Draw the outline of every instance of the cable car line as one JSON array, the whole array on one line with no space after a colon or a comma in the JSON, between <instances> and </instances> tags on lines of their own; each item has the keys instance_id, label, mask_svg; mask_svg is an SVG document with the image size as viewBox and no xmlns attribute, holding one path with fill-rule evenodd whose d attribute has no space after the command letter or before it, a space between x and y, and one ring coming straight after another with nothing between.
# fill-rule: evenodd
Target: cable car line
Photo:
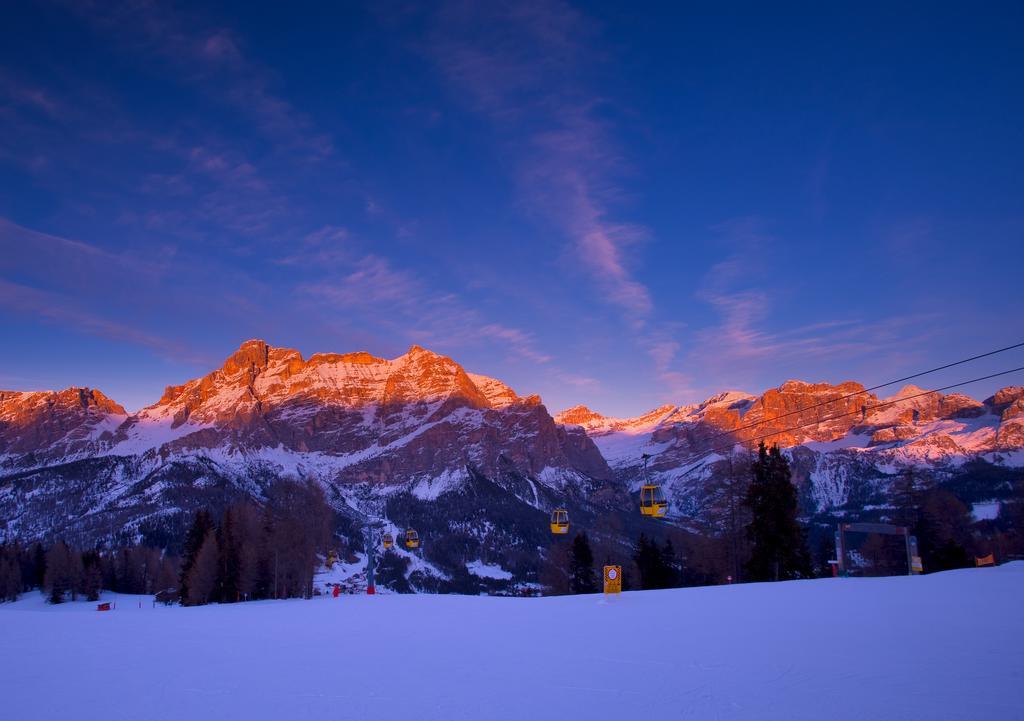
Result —
<instances>
[{"instance_id":1,"label":"cable car line","mask_svg":"<svg viewBox=\"0 0 1024 721\"><path fill-rule=\"evenodd\" d=\"M819 424L829 421L860 413L860 411L854 411L783 429L764 435L741 441L737 441L727 446L721 446L713 448L700 455L705 456L727 450L733 450L738 443L750 443L792 431ZM1007 375L1024 370L1024 366L1013 369L965 381L891 401L884 402L870 407L874 409L895 405L902 402L948 390L984 380ZM676 481L685 477L697 470L707 467L708 461L696 463L693 467L676 477Z\"/></svg>"},{"instance_id":2,"label":"cable car line","mask_svg":"<svg viewBox=\"0 0 1024 721\"><path fill-rule=\"evenodd\" d=\"M1016 344L973 356L917 373L876 385L832 399L824 401L768 418L753 422L733 429L718 431L710 437L723 436L756 427L765 423L801 413L845 400L883 388L927 375L970 362L1018 348L1024 347L1024 342Z\"/></svg>"},{"instance_id":3,"label":"cable car line","mask_svg":"<svg viewBox=\"0 0 1024 721\"><path fill-rule=\"evenodd\" d=\"M661 519L667 515L668 507L668 501L660 484L650 482L647 465L651 455L643 453L644 471L644 481L641 487L640 496L640 509L642 515Z\"/></svg>"},{"instance_id":4,"label":"cable car line","mask_svg":"<svg viewBox=\"0 0 1024 721\"><path fill-rule=\"evenodd\" d=\"M1024 370L1024 366L964 381L890 401L886 401L870 406L867 410L875 410L918 398L934 394L973 383L1019 372ZM761 440L792 431L853 415L861 414L862 410L856 410L801 424L737 442L748 443ZM705 453L713 453L733 448L735 443L711 449Z\"/></svg>"}]
</instances>

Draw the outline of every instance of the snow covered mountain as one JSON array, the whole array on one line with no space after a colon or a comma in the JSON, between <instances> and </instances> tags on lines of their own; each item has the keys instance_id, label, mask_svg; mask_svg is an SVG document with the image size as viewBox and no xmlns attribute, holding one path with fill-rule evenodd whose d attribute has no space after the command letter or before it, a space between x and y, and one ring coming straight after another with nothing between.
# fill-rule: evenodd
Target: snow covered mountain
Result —
<instances>
[{"instance_id":1,"label":"snow covered mountain","mask_svg":"<svg viewBox=\"0 0 1024 721\"><path fill-rule=\"evenodd\" d=\"M62 537L80 546L115 537L174 543L196 507L219 508L239 496L261 497L276 477L309 478L321 484L338 513L340 528L354 538L365 520L381 519L396 531L411 525L436 543L427 556L485 563L508 569L518 580L537 577L537 550L552 544L545 517L553 507L568 507L578 527L601 527L605 538L627 544L637 533L636 493L643 477L642 455L649 454L649 475L663 484L672 502L670 523L696 529L715 525L722 479L744 471L751 443L763 437L788 449L806 514L853 514L885 504L893 481L909 466L930 482L946 482L983 469L1017 469L1024 465L1024 387L1005 388L982 403L962 395L928 394L910 385L890 399L879 399L854 382L834 385L790 381L759 396L730 391L691 406L663 406L636 418L608 418L579 405L552 417L537 396L521 396L499 380L466 372L456 361L416 346L390 361L363 353L302 355L254 339L243 344L217 371L166 390L158 402L132 415L96 389L72 388L57 392L0 392L0 534L27 539ZM986 477L978 500L1000 497L999 479Z\"/></svg>"},{"instance_id":2,"label":"snow covered mountain","mask_svg":"<svg viewBox=\"0 0 1024 721\"><path fill-rule=\"evenodd\" d=\"M281 476L313 479L324 486L335 509L355 527L367 520L386 519L397 530L410 524L437 535L463 535L469 544L507 548L546 542L546 516L554 506L582 506L613 478L611 470L582 428L557 425L536 396L521 397L499 380L467 373L455 361L415 346L391 361L363 353L302 355L255 340L246 342L213 373L167 390L158 402L133 415L92 388L43 393L0 392L0 532L25 539L62 537L83 545L113 536L146 537L159 543L178 537L191 512L202 505L217 508L244 494L259 498L273 480Z\"/></svg>"},{"instance_id":3,"label":"snow covered mountain","mask_svg":"<svg viewBox=\"0 0 1024 721\"><path fill-rule=\"evenodd\" d=\"M759 396L730 390L693 406L662 406L635 418L608 418L580 405L557 414L556 421L584 429L619 476L635 491L643 479L643 456L648 455L648 477L662 484L673 503L672 516L707 519L719 485L713 482L745 466L751 447L761 440L785 448L803 495L803 509L808 513L858 511L868 504L885 504L892 482L909 468L920 477L937 483L954 479L973 463L1013 468L1024 467L1024 387L1007 387L981 403L962 394L930 393L910 384L891 397L879 398L857 383L813 384L792 380Z\"/></svg>"}]
</instances>

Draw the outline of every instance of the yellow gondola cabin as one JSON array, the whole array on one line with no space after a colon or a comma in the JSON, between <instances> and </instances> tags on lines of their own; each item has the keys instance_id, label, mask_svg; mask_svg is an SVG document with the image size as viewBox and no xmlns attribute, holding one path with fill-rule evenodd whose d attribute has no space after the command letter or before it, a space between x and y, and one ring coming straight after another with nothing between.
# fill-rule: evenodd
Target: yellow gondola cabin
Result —
<instances>
[{"instance_id":1,"label":"yellow gondola cabin","mask_svg":"<svg viewBox=\"0 0 1024 721\"><path fill-rule=\"evenodd\" d=\"M391 533L385 533L382 538L382 545L385 550L392 548L394 543L394 539Z\"/></svg>"},{"instance_id":2,"label":"yellow gondola cabin","mask_svg":"<svg viewBox=\"0 0 1024 721\"><path fill-rule=\"evenodd\" d=\"M420 540L417 531L410 528L405 533L405 544L408 549L416 549L420 547Z\"/></svg>"},{"instance_id":3,"label":"yellow gondola cabin","mask_svg":"<svg viewBox=\"0 0 1024 721\"><path fill-rule=\"evenodd\" d=\"M552 534L559 535L565 535L569 533L569 515L567 510L563 509L556 509L551 513L550 524L550 529Z\"/></svg>"}]
</instances>

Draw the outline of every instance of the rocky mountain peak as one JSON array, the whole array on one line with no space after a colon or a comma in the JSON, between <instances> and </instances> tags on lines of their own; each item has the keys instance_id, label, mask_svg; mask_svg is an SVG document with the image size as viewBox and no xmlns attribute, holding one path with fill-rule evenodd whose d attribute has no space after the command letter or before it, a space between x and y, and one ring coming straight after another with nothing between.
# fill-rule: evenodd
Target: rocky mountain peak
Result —
<instances>
[{"instance_id":1,"label":"rocky mountain peak","mask_svg":"<svg viewBox=\"0 0 1024 721\"><path fill-rule=\"evenodd\" d=\"M53 414L65 414L80 415L84 413L98 415L128 415L124 408L97 389L85 387L70 387L59 391L24 392L16 391L0 391L0 417L14 418L23 413L42 412Z\"/></svg>"},{"instance_id":2,"label":"rocky mountain peak","mask_svg":"<svg viewBox=\"0 0 1024 721\"><path fill-rule=\"evenodd\" d=\"M585 426L591 423L604 420L606 417L598 413L583 405L576 405L560 412L554 416L556 422L565 425L578 425Z\"/></svg>"},{"instance_id":3,"label":"rocky mountain peak","mask_svg":"<svg viewBox=\"0 0 1024 721\"><path fill-rule=\"evenodd\" d=\"M270 348L266 342L258 339L243 342L238 350L226 359L221 369L222 372L228 375L233 375L241 371L257 368L261 369L266 368L269 358L269 352Z\"/></svg>"},{"instance_id":4,"label":"rocky mountain peak","mask_svg":"<svg viewBox=\"0 0 1024 721\"><path fill-rule=\"evenodd\" d=\"M56 393L55 403L70 407L76 404L86 411L93 410L103 414L126 415L127 413L124 408L97 389L82 387L72 387Z\"/></svg>"},{"instance_id":5,"label":"rocky mountain peak","mask_svg":"<svg viewBox=\"0 0 1024 721\"><path fill-rule=\"evenodd\" d=\"M496 379L486 376L469 373L469 378L486 399L492 408L498 409L507 407L520 401L519 396L506 384Z\"/></svg>"},{"instance_id":6,"label":"rocky mountain peak","mask_svg":"<svg viewBox=\"0 0 1024 721\"><path fill-rule=\"evenodd\" d=\"M1001 411L1007 406L1019 400L1024 399L1024 386L1008 386L999 390L992 396L985 401L985 404L992 406Z\"/></svg>"},{"instance_id":7,"label":"rocky mountain peak","mask_svg":"<svg viewBox=\"0 0 1024 721\"><path fill-rule=\"evenodd\" d=\"M26 392L0 391L0 455L31 453L44 457L65 457L88 452L94 449L97 442L120 424L127 416L125 409L98 390L85 387L71 387L60 391Z\"/></svg>"}]
</instances>

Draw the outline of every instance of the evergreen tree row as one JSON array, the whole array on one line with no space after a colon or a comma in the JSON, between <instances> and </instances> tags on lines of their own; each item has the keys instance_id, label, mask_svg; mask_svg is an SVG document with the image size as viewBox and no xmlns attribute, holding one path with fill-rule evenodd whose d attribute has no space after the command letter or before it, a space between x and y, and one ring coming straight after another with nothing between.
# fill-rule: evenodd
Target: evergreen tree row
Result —
<instances>
[{"instance_id":1,"label":"evergreen tree row","mask_svg":"<svg viewBox=\"0 0 1024 721\"><path fill-rule=\"evenodd\" d=\"M246 600L311 596L313 577L319 561L318 555L324 552L331 536L332 514L321 488L314 483L280 480L272 487L263 507L245 500L228 507L216 524L210 513L204 510L197 512L186 537L178 584L178 594L182 605L200 605L212 602L229 603Z\"/></svg>"},{"instance_id":2,"label":"evergreen tree row","mask_svg":"<svg viewBox=\"0 0 1024 721\"><path fill-rule=\"evenodd\" d=\"M0 545L0 600L16 600L19 594L35 588L43 589L51 603L60 603L66 600L97 600L102 588L126 594L152 594L176 584L178 560L155 549L139 546L132 546L114 550L91 549L83 551L72 547L61 540L47 548L38 543L26 548L16 543Z\"/></svg>"}]
</instances>

